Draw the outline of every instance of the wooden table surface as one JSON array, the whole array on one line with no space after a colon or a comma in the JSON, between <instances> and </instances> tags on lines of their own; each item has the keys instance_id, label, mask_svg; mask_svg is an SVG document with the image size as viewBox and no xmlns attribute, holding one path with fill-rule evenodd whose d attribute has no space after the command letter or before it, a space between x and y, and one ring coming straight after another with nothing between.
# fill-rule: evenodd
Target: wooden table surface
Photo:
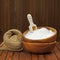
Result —
<instances>
[{"instance_id":1,"label":"wooden table surface","mask_svg":"<svg viewBox=\"0 0 60 60\"><path fill-rule=\"evenodd\" d=\"M44 54L38 54L28 53L23 51L19 52L6 51L0 51L0 60L60 60L60 44L56 44L56 46L52 53Z\"/></svg>"}]
</instances>

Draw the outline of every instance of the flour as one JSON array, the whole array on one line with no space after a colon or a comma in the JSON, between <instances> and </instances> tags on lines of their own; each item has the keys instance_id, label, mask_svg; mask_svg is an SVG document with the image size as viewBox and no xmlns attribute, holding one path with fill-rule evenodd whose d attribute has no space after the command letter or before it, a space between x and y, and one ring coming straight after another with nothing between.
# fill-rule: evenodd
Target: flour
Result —
<instances>
[{"instance_id":1,"label":"flour","mask_svg":"<svg viewBox=\"0 0 60 60\"><path fill-rule=\"evenodd\" d=\"M47 28L42 27L42 28L35 30L31 33L29 30L25 36L26 38L35 40L38 39L42 39L47 38L54 35L54 32L52 30L48 30Z\"/></svg>"}]
</instances>

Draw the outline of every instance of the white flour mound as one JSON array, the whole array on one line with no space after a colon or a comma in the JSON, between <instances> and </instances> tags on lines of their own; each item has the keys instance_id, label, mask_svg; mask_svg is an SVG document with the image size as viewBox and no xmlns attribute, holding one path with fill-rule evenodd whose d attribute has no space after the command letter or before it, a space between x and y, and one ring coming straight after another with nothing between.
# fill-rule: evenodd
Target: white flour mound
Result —
<instances>
[{"instance_id":1,"label":"white flour mound","mask_svg":"<svg viewBox=\"0 0 60 60\"><path fill-rule=\"evenodd\" d=\"M52 30L48 30L47 28L42 27L42 28L35 30L31 33L29 30L28 32L25 36L26 38L35 40L38 39L43 39L51 36L55 34L54 33Z\"/></svg>"}]
</instances>

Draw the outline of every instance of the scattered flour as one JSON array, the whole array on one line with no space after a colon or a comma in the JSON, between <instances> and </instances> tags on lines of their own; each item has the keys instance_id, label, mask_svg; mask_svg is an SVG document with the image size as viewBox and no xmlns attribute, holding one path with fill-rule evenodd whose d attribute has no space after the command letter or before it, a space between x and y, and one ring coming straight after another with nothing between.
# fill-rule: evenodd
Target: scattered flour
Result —
<instances>
[{"instance_id":1,"label":"scattered flour","mask_svg":"<svg viewBox=\"0 0 60 60\"><path fill-rule=\"evenodd\" d=\"M29 30L28 32L25 36L26 38L35 40L38 39L43 39L51 36L55 34L54 33L52 30L48 30L47 28L42 27L42 28L35 30L31 33Z\"/></svg>"}]
</instances>

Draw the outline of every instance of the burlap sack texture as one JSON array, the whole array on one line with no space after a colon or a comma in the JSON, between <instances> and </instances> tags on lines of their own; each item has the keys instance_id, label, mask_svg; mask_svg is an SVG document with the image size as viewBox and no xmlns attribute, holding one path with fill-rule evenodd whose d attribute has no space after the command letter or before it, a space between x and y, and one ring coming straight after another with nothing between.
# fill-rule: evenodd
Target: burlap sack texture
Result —
<instances>
[{"instance_id":1,"label":"burlap sack texture","mask_svg":"<svg viewBox=\"0 0 60 60\"><path fill-rule=\"evenodd\" d=\"M19 30L15 29L10 29L12 30L8 30L7 33L6 31L3 37L3 41L0 46L0 50L6 50L15 51L19 51L23 50L22 46L22 42L23 38L22 39L22 34Z\"/></svg>"}]
</instances>

